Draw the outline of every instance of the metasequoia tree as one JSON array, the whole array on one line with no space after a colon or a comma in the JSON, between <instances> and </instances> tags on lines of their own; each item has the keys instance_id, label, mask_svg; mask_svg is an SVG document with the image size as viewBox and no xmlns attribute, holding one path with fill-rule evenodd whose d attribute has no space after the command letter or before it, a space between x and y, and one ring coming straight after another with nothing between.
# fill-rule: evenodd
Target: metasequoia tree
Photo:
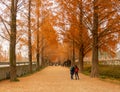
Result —
<instances>
[{"instance_id":1,"label":"metasequoia tree","mask_svg":"<svg viewBox=\"0 0 120 92\"><path fill-rule=\"evenodd\" d=\"M106 43L104 43L104 45L108 44L110 45L106 47L110 48L107 50L113 51L110 49L114 49L116 45L117 41L117 38L115 36L119 30L117 27L119 27L118 23L119 23L118 19L118 15L114 5L113 2L116 3L118 2L114 1L109 1L109 3L105 4L107 3L105 1L101 1L101 2L98 0L94 0L93 5L93 26L92 30L93 42L93 51L92 49L93 53L92 62L91 77L97 77L99 75L98 66L98 49L100 46L100 44L102 48L101 42L103 44L102 42L105 42L104 40L106 40ZM103 16L103 12L99 12L102 10L106 11L104 12L105 16L104 14ZM103 9L103 8L106 4L106 10L105 8ZM100 3L102 2L103 4L101 5ZM104 26L105 24L105 27L100 27L103 26ZM112 17L114 16L115 18ZM105 23L106 21L106 25ZM111 43L110 41L111 39ZM110 40L107 40L108 39Z\"/></svg>"},{"instance_id":2,"label":"metasequoia tree","mask_svg":"<svg viewBox=\"0 0 120 92\"><path fill-rule=\"evenodd\" d=\"M29 72L32 73L32 45L31 38L32 38L31 35L32 37L31 32L31 0L29 0L28 3L28 51L29 65Z\"/></svg>"},{"instance_id":3,"label":"metasequoia tree","mask_svg":"<svg viewBox=\"0 0 120 92\"><path fill-rule=\"evenodd\" d=\"M41 16L40 20L40 24L41 30L39 31L40 35L40 44L39 42L40 46L40 53L41 61L44 62L44 57L47 50L48 50L49 53L50 48L54 47L55 45L54 44L50 44L51 42L52 41L56 43L57 39L57 37L54 37L57 35L54 29L53 28L55 24L54 25L55 15L53 15L57 12L56 9L58 7L54 7L54 3L48 0L44 1L46 0L41 0L41 5L40 9L41 7L40 11L41 9L40 14L40 18ZM51 37L50 35L51 33ZM48 45L49 44L51 45Z\"/></svg>"},{"instance_id":4,"label":"metasequoia tree","mask_svg":"<svg viewBox=\"0 0 120 92\"><path fill-rule=\"evenodd\" d=\"M40 0L36 0L36 11L37 21L36 19L37 24L37 28L33 30L38 31L34 33L36 34L35 35L37 38L36 37L37 41L38 42L35 41L37 46L36 49L36 54L37 52L36 58L37 56L37 64L39 69L40 65L40 52L41 54L41 58L42 58L41 61L41 62L44 61L42 57L43 54L44 50L43 52L44 48L39 47L41 46L39 45L44 43L43 40L44 40L43 33L39 31L43 31L41 30L40 29L42 25L43 25L45 21L48 16L48 14L44 13L47 11L43 9L45 8L43 7L45 7L43 2L45 1ZM47 7L47 6L46 5L46 7ZM38 36L36 36L36 35L37 35ZM40 50L41 49L41 52Z\"/></svg>"},{"instance_id":5,"label":"metasequoia tree","mask_svg":"<svg viewBox=\"0 0 120 92\"><path fill-rule=\"evenodd\" d=\"M84 46L86 45L84 43L85 43L85 40L84 40L85 38L84 38L85 36L89 36L85 34L87 34L85 28L84 28L84 24L83 24L83 1L82 0L78 0L78 9L79 9L78 17L79 17L79 23L78 24L79 24L79 33L78 34L79 34L79 62L80 62L80 70L82 72L83 71L83 59L84 59L84 56L85 54L84 54L84 50L85 50ZM84 34L84 37L83 37ZM87 39L87 40L89 40ZM87 38L87 37L86 37Z\"/></svg>"},{"instance_id":6,"label":"metasequoia tree","mask_svg":"<svg viewBox=\"0 0 120 92\"><path fill-rule=\"evenodd\" d=\"M57 34L53 28L53 26L52 26L50 21L48 21L49 17L44 21L44 25L41 26L41 32L42 36L41 37L43 41L42 45L41 43L41 52L43 55L42 54L43 58L45 57L49 57L50 59L50 56L49 55L55 52L51 51L56 48L57 48L57 43L58 45L57 38ZM45 51L42 52L43 49Z\"/></svg>"},{"instance_id":7,"label":"metasequoia tree","mask_svg":"<svg viewBox=\"0 0 120 92\"><path fill-rule=\"evenodd\" d=\"M37 68L38 70L40 66L39 61L40 63L40 45L39 47L40 43L40 34L39 36L40 32L39 33L40 29L40 0L36 0L36 8L37 22L37 57L36 55L37 59Z\"/></svg>"},{"instance_id":8,"label":"metasequoia tree","mask_svg":"<svg viewBox=\"0 0 120 92\"><path fill-rule=\"evenodd\" d=\"M88 53L89 50L90 52L90 41L91 41L89 37L89 35L86 28L85 27L83 23L83 16L84 18L83 13L83 3L82 5L83 1L81 0L78 0L74 1L64 1L63 4L65 4L64 9L65 11L66 9L67 14L65 14L69 17L67 19L69 22L70 27L70 31L68 32L67 33L67 38L71 40L72 38L73 40L72 39L73 48L75 43L76 48L77 47L79 51L79 55L80 71L84 70L83 69L83 60L84 56ZM74 52L74 48L73 49L73 54ZM69 2L69 6L68 4Z\"/></svg>"},{"instance_id":9,"label":"metasequoia tree","mask_svg":"<svg viewBox=\"0 0 120 92\"><path fill-rule=\"evenodd\" d=\"M97 4L97 0L94 0L93 3L93 22L92 35L93 36L92 39L93 37L92 42L93 40L92 45L92 63L91 76L93 77L97 77L98 75L98 44L97 46L98 42L98 6L95 4Z\"/></svg>"},{"instance_id":10,"label":"metasequoia tree","mask_svg":"<svg viewBox=\"0 0 120 92\"><path fill-rule=\"evenodd\" d=\"M85 17L83 19L85 26L90 30L88 30L90 34L90 35L92 38L92 64L91 73L91 77L98 77L99 74L98 69L98 48L101 49L104 47L102 46L107 46L108 48L107 52L108 51L111 49L116 49L115 48L115 46L117 42L117 38L114 36L118 34L119 28L119 16L114 4L120 3L117 0L111 1L110 0L108 4L107 2L109 1L105 0L107 1L99 0L95 0L93 1L87 1L86 6L88 6L83 9L85 9L84 12ZM114 42L111 41L115 40L114 41ZM92 5L92 9L91 7ZM114 50L110 50L112 51ZM112 44L113 43L115 44Z\"/></svg>"},{"instance_id":11,"label":"metasequoia tree","mask_svg":"<svg viewBox=\"0 0 120 92\"><path fill-rule=\"evenodd\" d=\"M17 35L16 30L16 20L17 10L17 6L18 0L11 0L11 18L10 29L11 27L10 32L10 57L9 55L10 61L10 80L12 81L16 80L17 77L16 72L16 33Z\"/></svg>"},{"instance_id":12,"label":"metasequoia tree","mask_svg":"<svg viewBox=\"0 0 120 92\"><path fill-rule=\"evenodd\" d=\"M10 56L9 55L10 61L10 80L12 81L16 80L17 76L16 71L16 49L17 37L18 39L17 34L17 13L19 8L20 2L18 5L18 0L11 0L11 6L10 10L11 8L10 21L11 19L10 24L10 44L9 48L10 52L9 50Z\"/></svg>"},{"instance_id":13,"label":"metasequoia tree","mask_svg":"<svg viewBox=\"0 0 120 92\"><path fill-rule=\"evenodd\" d=\"M22 1L16 0L12 0L9 2L6 0L1 0L0 2L4 7L5 8L1 9L2 13L0 16L0 18L2 22L3 26L1 26L2 28L3 34L0 34L2 38L3 38L9 41L10 44L9 49L11 51L9 51L10 71L10 77L11 81L17 80L15 79L17 78L16 71L16 48L17 50L16 46L16 44L18 48L19 44L18 46L17 44L20 40L21 37L24 33L22 29L23 25L21 21L21 20L16 16L21 14L22 16L21 11L21 7L23 7L22 5L24 4L24 0ZM11 17L8 17L9 16Z\"/></svg>"}]
</instances>

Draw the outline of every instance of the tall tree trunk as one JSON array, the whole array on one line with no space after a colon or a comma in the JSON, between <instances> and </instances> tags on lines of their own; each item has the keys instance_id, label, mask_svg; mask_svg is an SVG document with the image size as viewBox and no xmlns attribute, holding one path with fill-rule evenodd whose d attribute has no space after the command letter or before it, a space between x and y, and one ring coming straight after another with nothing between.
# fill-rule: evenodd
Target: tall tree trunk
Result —
<instances>
[{"instance_id":1,"label":"tall tree trunk","mask_svg":"<svg viewBox=\"0 0 120 92\"><path fill-rule=\"evenodd\" d=\"M79 50L79 56L80 68L80 72L84 71L83 70L84 61L83 63L84 56L84 51L83 46L82 44Z\"/></svg>"},{"instance_id":2,"label":"tall tree trunk","mask_svg":"<svg viewBox=\"0 0 120 92\"><path fill-rule=\"evenodd\" d=\"M73 51L72 58L73 56L72 60L73 58L72 62L72 65L76 64L75 63L75 42L73 38L73 45L72 43L73 47Z\"/></svg>"},{"instance_id":3,"label":"tall tree trunk","mask_svg":"<svg viewBox=\"0 0 120 92\"><path fill-rule=\"evenodd\" d=\"M94 0L93 3L93 27L92 34L93 38L92 51L92 64L91 73L91 77L98 77L99 76L98 65L98 11L97 0Z\"/></svg>"},{"instance_id":4,"label":"tall tree trunk","mask_svg":"<svg viewBox=\"0 0 120 92\"><path fill-rule=\"evenodd\" d=\"M32 73L32 51L31 38L31 0L29 0L28 13L28 50L30 51L28 51L29 65L29 72Z\"/></svg>"},{"instance_id":5,"label":"tall tree trunk","mask_svg":"<svg viewBox=\"0 0 120 92\"><path fill-rule=\"evenodd\" d=\"M80 44L79 51L79 56L80 68L80 72L84 71L83 70L83 62L84 54L83 41L82 33L83 29L83 22L82 24L83 18L83 11L82 0L80 0L78 4L79 4L79 11L80 9L79 20L80 22L79 29L80 27L79 32Z\"/></svg>"},{"instance_id":6,"label":"tall tree trunk","mask_svg":"<svg viewBox=\"0 0 120 92\"><path fill-rule=\"evenodd\" d=\"M40 52L39 39L40 41L39 34L39 27L40 29L39 20L40 14L39 10L40 4L40 0L36 0L36 6L37 10L36 8L37 18L37 71L40 67L40 63L39 65L40 59Z\"/></svg>"},{"instance_id":7,"label":"tall tree trunk","mask_svg":"<svg viewBox=\"0 0 120 92\"><path fill-rule=\"evenodd\" d=\"M43 44L45 43L43 41L44 39L42 34L42 38L41 42L42 46L41 51L41 65L45 66L44 65L44 48Z\"/></svg>"},{"instance_id":8,"label":"tall tree trunk","mask_svg":"<svg viewBox=\"0 0 120 92\"><path fill-rule=\"evenodd\" d=\"M39 26L37 29L37 68L38 70L40 66L39 62L40 62L39 56L40 58L40 54L39 45Z\"/></svg>"},{"instance_id":9,"label":"tall tree trunk","mask_svg":"<svg viewBox=\"0 0 120 92\"><path fill-rule=\"evenodd\" d=\"M9 56L10 58L9 57L10 61L10 79L11 81L15 81L17 79L16 68L16 21L17 7L17 0L11 0L11 24L10 25L11 29L10 32L11 30L10 39L10 51Z\"/></svg>"}]
</instances>

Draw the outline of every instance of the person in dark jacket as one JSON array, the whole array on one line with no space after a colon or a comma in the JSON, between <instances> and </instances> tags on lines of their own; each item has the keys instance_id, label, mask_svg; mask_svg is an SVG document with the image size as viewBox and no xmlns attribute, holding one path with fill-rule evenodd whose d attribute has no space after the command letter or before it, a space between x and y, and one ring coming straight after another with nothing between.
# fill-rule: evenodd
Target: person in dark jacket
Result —
<instances>
[{"instance_id":1,"label":"person in dark jacket","mask_svg":"<svg viewBox=\"0 0 120 92\"><path fill-rule=\"evenodd\" d=\"M71 65L70 70L71 79L75 79L73 77L75 69L75 68L76 67L72 66Z\"/></svg>"}]
</instances>

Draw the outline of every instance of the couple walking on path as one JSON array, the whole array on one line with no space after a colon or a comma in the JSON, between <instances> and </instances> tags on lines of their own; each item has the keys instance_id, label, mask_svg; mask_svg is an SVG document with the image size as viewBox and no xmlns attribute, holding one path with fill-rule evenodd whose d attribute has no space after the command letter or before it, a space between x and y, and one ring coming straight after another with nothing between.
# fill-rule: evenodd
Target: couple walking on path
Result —
<instances>
[{"instance_id":1,"label":"couple walking on path","mask_svg":"<svg viewBox=\"0 0 120 92\"><path fill-rule=\"evenodd\" d=\"M79 67L78 69L77 65L73 66L71 66L70 71L71 79L74 79L73 77L75 73L75 79L77 80L79 80L79 74L78 76Z\"/></svg>"}]
</instances>

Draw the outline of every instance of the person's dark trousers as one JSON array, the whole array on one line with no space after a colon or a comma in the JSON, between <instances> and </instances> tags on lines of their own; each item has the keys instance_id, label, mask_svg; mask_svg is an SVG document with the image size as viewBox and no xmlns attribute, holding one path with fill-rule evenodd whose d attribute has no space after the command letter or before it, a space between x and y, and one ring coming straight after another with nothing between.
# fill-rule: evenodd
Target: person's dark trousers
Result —
<instances>
[{"instance_id":1,"label":"person's dark trousers","mask_svg":"<svg viewBox=\"0 0 120 92\"><path fill-rule=\"evenodd\" d=\"M77 80L78 79L79 81L79 77L78 73L75 73L75 79Z\"/></svg>"},{"instance_id":2,"label":"person's dark trousers","mask_svg":"<svg viewBox=\"0 0 120 92\"><path fill-rule=\"evenodd\" d=\"M73 77L74 73L71 73L71 79L73 79Z\"/></svg>"}]
</instances>

